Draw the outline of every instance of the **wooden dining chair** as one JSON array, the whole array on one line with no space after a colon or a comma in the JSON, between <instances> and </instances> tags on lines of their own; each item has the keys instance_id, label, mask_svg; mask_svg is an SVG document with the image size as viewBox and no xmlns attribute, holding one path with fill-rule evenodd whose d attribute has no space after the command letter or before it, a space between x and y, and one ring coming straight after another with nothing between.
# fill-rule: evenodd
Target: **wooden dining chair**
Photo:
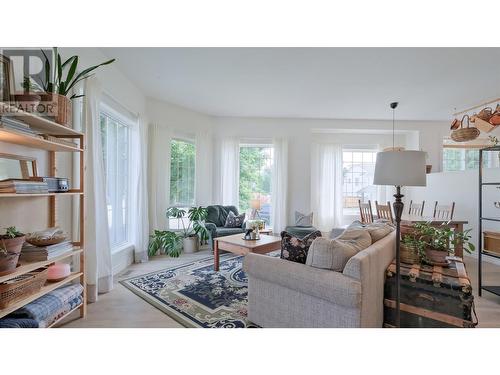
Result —
<instances>
[{"instance_id":1,"label":"wooden dining chair","mask_svg":"<svg viewBox=\"0 0 500 375\"><path fill-rule=\"evenodd\" d=\"M361 222L364 223L372 223L373 221L373 217L371 205L371 201L369 200L368 199L368 203L362 203L361 200L358 200L358 205L359 203Z\"/></svg>"},{"instance_id":2,"label":"wooden dining chair","mask_svg":"<svg viewBox=\"0 0 500 375\"><path fill-rule=\"evenodd\" d=\"M378 218L381 219L385 219L393 223L393 219L391 207L390 202L387 202L387 205L382 205L378 204L378 201L375 201L376 210Z\"/></svg>"},{"instance_id":3,"label":"wooden dining chair","mask_svg":"<svg viewBox=\"0 0 500 375\"><path fill-rule=\"evenodd\" d=\"M412 202L414 201L410 201L409 209L408 214L410 215L419 216L423 216L425 201L421 201L423 202L421 204L415 203Z\"/></svg>"},{"instance_id":4,"label":"wooden dining chair","mask_svg":"<svg viewBox=\"0 0 500 375\"><path fill-rule=\"evenodd\" d=\"M445 220L450 221L453 219L454 210L455 206L455 201L454 203L453 201L451 205L439 205L437 201L435 203L434 209L433 218L441 220Z\"/></svg>"}]
</instances>

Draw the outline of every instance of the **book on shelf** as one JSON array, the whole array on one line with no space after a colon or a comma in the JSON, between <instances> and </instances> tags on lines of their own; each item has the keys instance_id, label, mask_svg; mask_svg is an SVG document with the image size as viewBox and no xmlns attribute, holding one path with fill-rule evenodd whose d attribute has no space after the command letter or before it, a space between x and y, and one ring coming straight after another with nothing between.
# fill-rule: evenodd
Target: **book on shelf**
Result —
<instances>
[{"instance_id":1,"label":"book on shelf","mask_svg":"<svg viewBox=\"0 0 500 375\"><path fill-rule=\"evenodd\" d=\"M52 142L57 143L68 146L73 147L78 147L78 145L74 142L73 141L57 137L55 137L50 135L44 134L43 137L45 139Z\"/></svg>"},{"instance_id":2,"label":"book on shelf","mask_svg":"<svg viewBox=\"0 0 500 375\"><path fill-rule=\"evenodd\" d=\"M0 193L6 193L27 194L48 193L48 184L45 182L25 180L23 179L7 179L0 181Z\"/></svg>"},{"instance_id":3,"label":"book on shelf","mask_svg":"<svg viewBox=\"0 0 500 375\"><path fill-rule=\"evenodd\" d=\"M72 242L68 240L55 245L43 246L35 246L28 243L27 242L23 245L19 259L22 261L30 262L51 260L72 250L73 248Z\"/></svg>"}]
</instances>

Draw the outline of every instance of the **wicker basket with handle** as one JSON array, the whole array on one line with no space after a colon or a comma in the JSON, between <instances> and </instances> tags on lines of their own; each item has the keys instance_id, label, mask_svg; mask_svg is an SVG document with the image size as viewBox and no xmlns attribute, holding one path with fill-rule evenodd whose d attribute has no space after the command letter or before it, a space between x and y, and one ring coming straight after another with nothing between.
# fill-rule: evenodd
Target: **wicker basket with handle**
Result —
<instances>
[{"instance_id":1,"label":"wicker basket with handle","mask_svg":"<svg viewBox=\"0 0 500 375\"><path fill-rule=\"evenodd\" d=\"M0 284L0 309L4 309L39 291L46 282L48 274L48 267L44 267L22 275Z\"/></svg>"},{"instance_id":2,"label":"wicker basket with handle","mask_svg":"<svg viewBox=\"0 0 500 375\"><path fill-rule=\"evenodd\" d=\"M470 126L469 117L468 115L464 115L461 122L460 128L452 131L451 138L456 142L464 142L473 140L479 137L480 133L479 129ZM467 127L464 127L464 123L465 119L467 122Z\"/></svg>"}]
</instances>

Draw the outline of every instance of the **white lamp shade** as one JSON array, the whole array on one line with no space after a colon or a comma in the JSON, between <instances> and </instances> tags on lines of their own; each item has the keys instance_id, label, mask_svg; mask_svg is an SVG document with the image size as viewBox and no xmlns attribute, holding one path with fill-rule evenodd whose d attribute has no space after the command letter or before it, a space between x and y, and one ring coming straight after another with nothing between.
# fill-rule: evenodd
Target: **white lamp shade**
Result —
<instances>
[{"instance_id":1,"label":"white lamp shade","mask_svg":"<svg viewBox=\"0 0 500 375\"><path fill-rule=\"evenodd\" d=\"M374 180L374 185L410 186L426 186L426 153L422 151L386 151L377 153Z\"/></svg>"}]
</instances>

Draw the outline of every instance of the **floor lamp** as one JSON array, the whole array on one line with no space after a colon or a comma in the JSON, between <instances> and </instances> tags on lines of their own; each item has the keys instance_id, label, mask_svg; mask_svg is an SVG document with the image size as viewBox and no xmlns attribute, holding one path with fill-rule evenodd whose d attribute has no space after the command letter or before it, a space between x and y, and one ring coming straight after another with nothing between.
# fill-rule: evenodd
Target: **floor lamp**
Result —
<instances>
[{"instance_id":1,"label":"floor lamp","mask_svg":"<svg viewBox=\"0 0 500 375\"><path fill-rule=\"evenodd\" d=\"M422 151L385 151L377 153L374 177L374 185L387 185L396 187L395 201L393 205L396 224L396 317L396 327L400 328L400 223L404 205L402 201L401 187L406 186L426 186L426 153Z\"/></svg>"}]
</instances>

